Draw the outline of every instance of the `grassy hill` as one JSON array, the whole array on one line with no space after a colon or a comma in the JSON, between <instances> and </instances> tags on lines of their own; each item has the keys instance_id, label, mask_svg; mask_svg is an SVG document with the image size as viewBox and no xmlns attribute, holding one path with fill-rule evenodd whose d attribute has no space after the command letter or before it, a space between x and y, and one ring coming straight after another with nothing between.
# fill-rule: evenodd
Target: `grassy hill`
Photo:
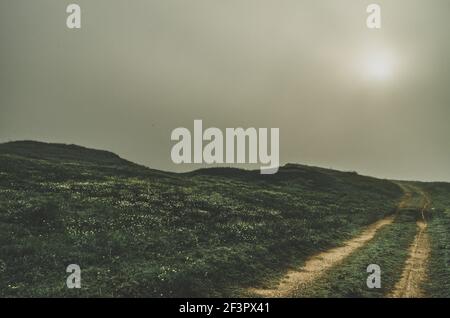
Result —
<instances>
[{"instance_id":1,"label":"grassy hill","mask_svg":"<svg viewBox=\"0 0 450 318\"><path fill-rule=\"evenodd\" d=\"M262 286L278 278L284 270L293 264L298 264L317 251L335 246L358 233L365 226L393 212L402 192L398 186L390 181L361 176L355 173L291 164L283 166L276 175L262 175L258 172L227 168L203 169L188 173L178 174L154 170L129 162L109 152L89 149L73 145L53 144L26 141L0 144L0 296L95 296L112 297L238 296L245 287L257 285ZM82 270L82 290L66 289L66 265L79 264Z\"/></svg>"}]
</instances>

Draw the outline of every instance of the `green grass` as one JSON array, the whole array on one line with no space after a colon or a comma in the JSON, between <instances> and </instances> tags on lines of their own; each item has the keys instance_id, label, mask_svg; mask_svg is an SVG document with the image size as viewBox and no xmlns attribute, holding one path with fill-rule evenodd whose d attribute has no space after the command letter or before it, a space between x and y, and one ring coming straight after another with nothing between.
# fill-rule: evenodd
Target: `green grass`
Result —
<instances>
[{"instance_id":1,"label":"green grass","mask_svg":"<svg viewBox=\"0 0 450 318\"><path fill-rule=\"evenodd\" d=\"M70 146L29 142L0 144L0 296L17 297L28 296L133 297L220 296L239 295L242 288L263 284L276 278L295 262L299 262L317 251L336 246L357 233L365 226L393 212L402 193L399 187L391 182L344 172L298 165L287 165L274 175L260 175L258 171L246 171L235 169L207 169L185 174L168 173L150 169L128 162L111 153ZM70 263L80 264L82 271L82 290L70 290L65 287L66 274L65 269Z\"/></svg>"},{"instance_id":2,"label":"green grass","mask_svg":"<svg viewBox=\"0 0 450 318\"><path fill-rule=\"evenodd\" d=\"M408 249L413 240L416 233L416 220L419 215L417 211L404 210L406 211L401 211L393 223L382 228L378 231L375 237L364 246L356 251L343 261L337 268L333 269L316 281L312 287L296 296L311 297L360 297L369 298L384 297L394 286L396 282L400 279L403 267L408 255ZM367 267L371 264L376 264L380 266L381 270L381 288L368 289L366 281L370 273L367 273Z\"/></svg>"},{"instance_id":3,"label":"green grass","mask_svg":"<svg viewBox=\"0 0 450 318\"><path fill-rule=\"evenodd\" d=\"M450 297L450 184L446 183L438 183L424 184L419 185L425 189L432 199L432 209L431 217L428 224L428 232L430 236L431 244L431 254L428 273L429 279L426 285L426 290L428 294L434 297Z\"/></svg>"}]
</instances>

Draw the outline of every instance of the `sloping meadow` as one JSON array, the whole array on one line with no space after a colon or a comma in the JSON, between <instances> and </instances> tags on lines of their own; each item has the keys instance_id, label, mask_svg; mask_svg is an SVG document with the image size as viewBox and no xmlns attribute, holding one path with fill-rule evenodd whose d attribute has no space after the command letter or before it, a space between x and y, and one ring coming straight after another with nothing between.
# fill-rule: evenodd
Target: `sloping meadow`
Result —
<instances>
[{"instance_id":1,"label":"sloping meadow","mask_svg":"<svg viewBox=\"0 0 450 318\"><path fill-rule=\"evenodd\" d=\"M275 175L260 175L259 171L248 171L226 168L206 169L184 174L167 173L135 165L112 154L72 146L31 143L0 144L0 274L0 296L94 296L113 297L238 296L244 287L267 284L281 275L285 269L319 250L335 246L356 234L365 226L393 212L402 193L400 188L389 181L360 176L355 173L296 165L286 165ZM77 263L81 268L82 289L66 288L66 266Z\"/></svg>"}]
</instances>

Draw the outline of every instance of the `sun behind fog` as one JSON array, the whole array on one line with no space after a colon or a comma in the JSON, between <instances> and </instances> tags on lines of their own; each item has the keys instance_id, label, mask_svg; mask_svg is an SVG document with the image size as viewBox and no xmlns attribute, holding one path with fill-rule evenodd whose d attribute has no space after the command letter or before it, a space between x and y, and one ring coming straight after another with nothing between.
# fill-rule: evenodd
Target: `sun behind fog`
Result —
<instances>
[{"instance_id":1,"label":"sun behind fog","mask_svg":"<svg viewBox=\"0 0 450 318\"><path fill-rule=\"evenodd\" d=\"M394 75L395 67L394 59L392 55L387 52L372 52L367 55L362 62L362 70L365 78L372 80L383 81L390 79Z\"/></svg>"}]
</instances>

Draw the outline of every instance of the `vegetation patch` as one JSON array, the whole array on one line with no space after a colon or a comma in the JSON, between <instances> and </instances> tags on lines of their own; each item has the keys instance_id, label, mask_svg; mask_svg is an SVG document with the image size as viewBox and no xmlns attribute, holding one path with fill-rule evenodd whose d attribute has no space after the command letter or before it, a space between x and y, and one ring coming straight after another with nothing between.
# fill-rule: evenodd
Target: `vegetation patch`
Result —
<instances>
[{"instance_id":1,"label":"vegetation patch","mask_svg":"<svg viewBox=\"0 0 450 318\"><path fill-rule=\"evenodd\" d=\"M278 277L290 266L321 250L336 246L358 233L367 225L394 212L403 191L392 182L349 173L298 165L286 165L275 175L262 175L258 172L233 169L207 169L185 174L166 173L136 165L107 152L72 146L26 142L0 144L0 296L55 296L106 297L129 296L133 297L220 296L239 295L240 290L249 286L262 285ZM82 286L81 290L70 290L65 286L68 264L77 264L81 267Z\"/></svg>"},{"instance_id":2,"label":"vegetation patch","mask_svg":"<svg viewBox=\"0 0 450 318\"><path fill-rule=\"evenodd\" d=\"M313 286L301 292L296 296L309 297L317 297L366 298L385 297L388 292L391 291L395 284L400 279L403 267L408 256L408 249L413 240L416 233L416 220L419 215L417 211L404 210L398 215L393 223L379 230L373 240L363 247L355 252L336 268L333 269L316 281ZM375 264L381 267L381 288L375 288L371 289L367 287L367 279L370 273L367 273L367 269L370 264Z\"/></svg>"}]
</instances>

